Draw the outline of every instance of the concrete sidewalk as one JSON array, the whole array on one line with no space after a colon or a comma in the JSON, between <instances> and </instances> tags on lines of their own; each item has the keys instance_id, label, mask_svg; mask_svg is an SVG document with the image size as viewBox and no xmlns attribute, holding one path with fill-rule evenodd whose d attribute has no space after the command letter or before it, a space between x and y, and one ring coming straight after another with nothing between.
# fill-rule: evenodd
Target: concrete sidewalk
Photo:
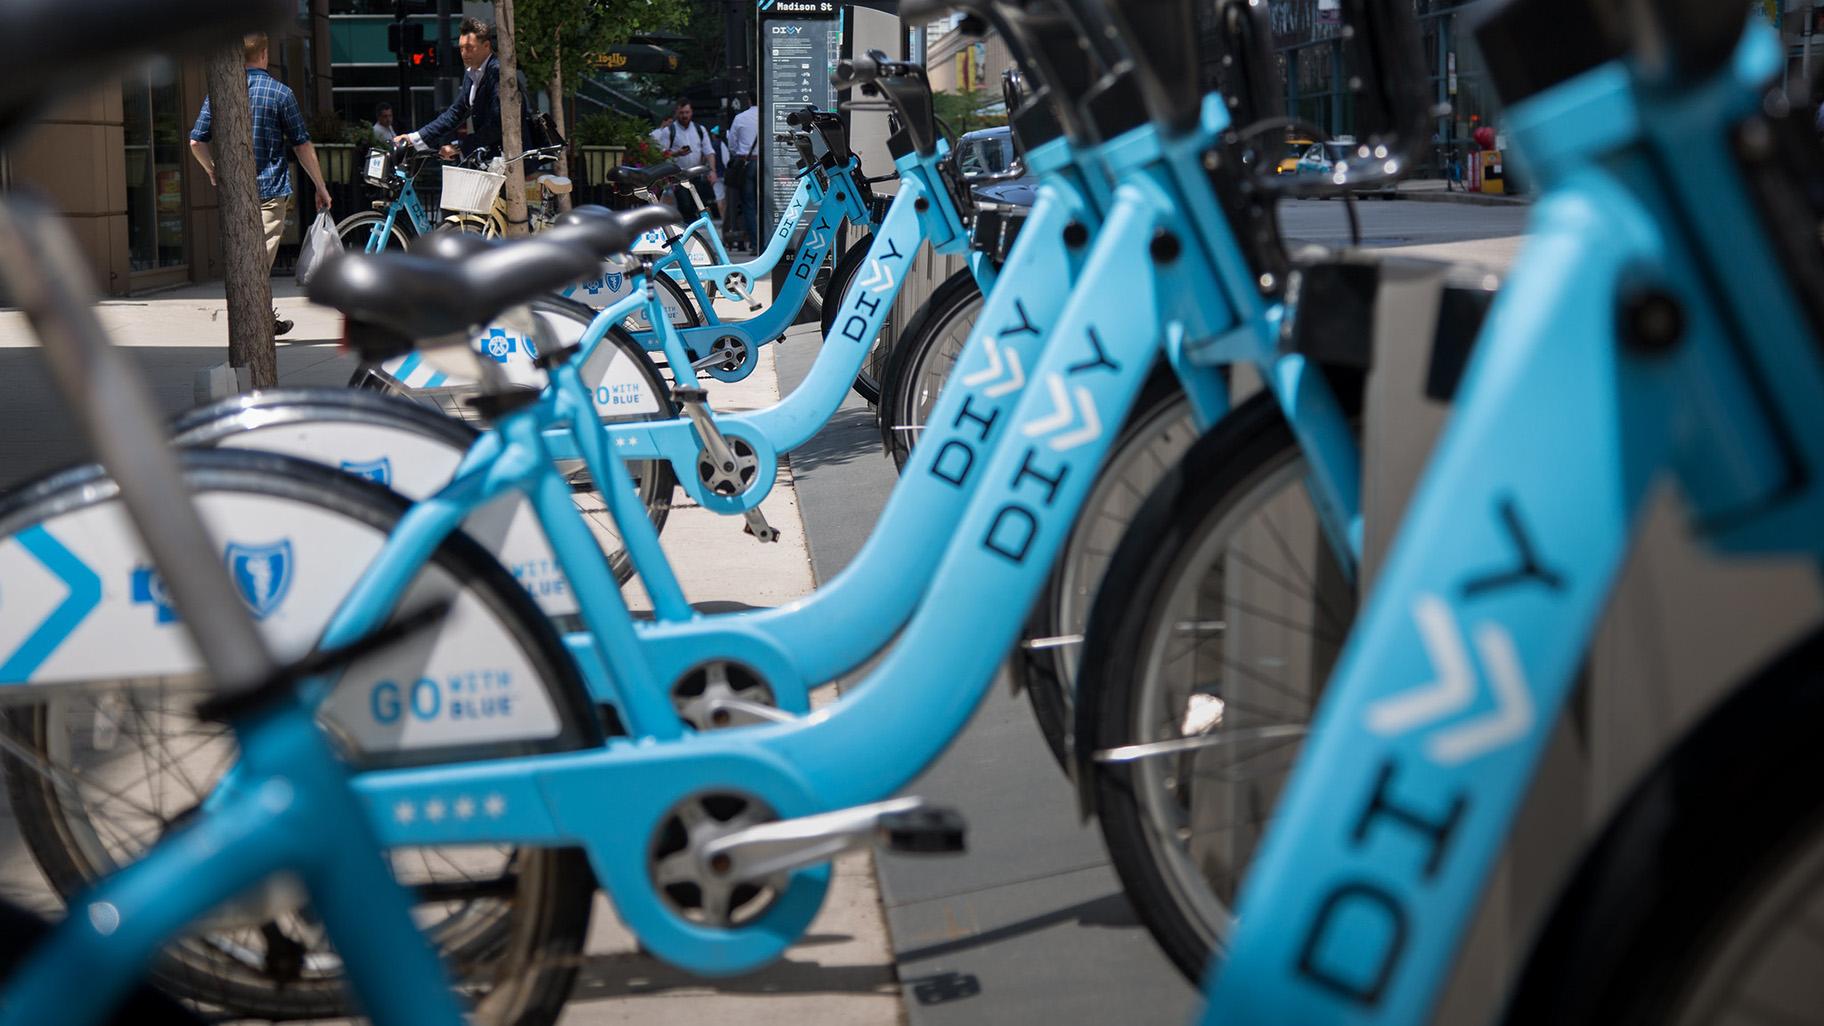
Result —
<instances>
[{"instance_id":1,"label":"concrete sidewalk","mask_svg":"<svg viewBox=\"0 0 1824 1026\"><path fill-rule=\"evenodd\" d=\"M613 1023L698 1023L742 1020L751 1024L895 1024L903 1021L898 982L888 944L871 857L863 852L838 860L835 880L822 912L804 937L781 961L761 971L727 979L699 979L643 955L600 894L585 962L563 1022L566 1026L600 1026ZM787 463L763 510L782 536L778 544L762 545L743 533L741 519L716 516L679 497L661 540L692 600L721 599L765 606L787 602L810 591L814 583L792 475ZM101 320L143 373L164 413L175 414L192 406L195 374L226 359L226 327L222 286L218 283L100 304ZM22 314L0 310L0 487L6 488L86 457L86 448L62 408ZM340 315L308 303L289 280L274 280L276 304L297 326L278 346L281 385L343 386L356 367L353 358L339 349ZM0 806L0 896L51 913L57 905L23 844L10 811ZM754 409L778 401L773 347L762 348L756 370L746 381L731 385L708 383L718 410ZM636 608L645 602L636 581L627 594ZM734 319L746 311L723 310Z\"/></svg>"}]
</instances>

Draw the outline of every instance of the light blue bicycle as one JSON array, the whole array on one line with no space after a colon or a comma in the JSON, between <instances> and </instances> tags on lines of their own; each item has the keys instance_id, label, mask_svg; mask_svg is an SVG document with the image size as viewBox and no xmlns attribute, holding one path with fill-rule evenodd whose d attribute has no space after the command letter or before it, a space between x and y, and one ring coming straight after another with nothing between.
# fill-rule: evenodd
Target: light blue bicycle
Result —
<instances>
[{"instance_id":1,"label":"light blue bicycle","mask_svg":"<svg viewBox=\"0 0 1824 1026\"><path fill-rule=\"evenodd\" d=\"M661 953L701 968L729 971L772 956L793 932L772 927L783 922L796 922L813 910L803 902L819 891L824 869L811 869L792 875L789 870L807 859L812 866L826 858L829 843L847 843L875 828L883 816L908 811L903 804L887 809L864 809L822 824L814 834L812 849L793 854L788 862L755 878L742 878L730 884L719 884L712 878L696 885L696 902L686 896L686 880L656 885L642 868L629 877L613 850L624 837L613 830L618 842L607 843L607 834L601 834L591 846L602 863L602 876L617 892L617 901L625 890L627 898L622 907L644 935L656 931L649 942ZM981 521L986 509L998 509L1007 497L997 480L1011 480L1025 492L1025 476L988 473L993 461L1019 458L1004 444L988 445L981 426L960 415L968 411L992 423L1014 417L1013 409L997 418L982 416L1002 403L1025 403L1028 419L1037 422L1055 419L1059 409L1053 404L1056 391L1045 374L1061 377L1077 367L1076 373L1103 371L1114 375L1113 367L1133 381L1144 375L1147 360L1107 351L1107 364L1084 352L1035 352L1031 365L1033 382L1046 382L1042 392L1031 388L1015 396L1007 386L1009 365L1001 348L1000 370L979 379L978 374L991 366L989 346L975 353L980 365L964 365L964 378L976 378L973 391L959 391L948 401L954 439L962 448L947 446L948 438L941 438L929 449L933 456L946 453L941 464L918 468L934 495L946 495L967 486L974 488L963 511ZM596 770L583 768L600 760L604 771L618 759L636 758L644 752L669 752L668 744L636 749L577 749L575 756L558 756L559 761L546 761L554 756L541 756L524 764L514 758L499 763L421 770L433 780L443 780L435 787L461 787L461 773L520 770L519 783L508 783L504 775L501 789L447 790L435 798L411 798L405 794L387 794L384 788L417 784L414 775L390 781L390 774L376 775L376 806L403 832L417 827L469 831L469 840L509 840L522 843L534 842L552 827L526 787L538 787L538 778L547 772L568 772L569 759L575 759L575 772L592 775ZM745 769L731 799L725 800L720 786L709 794L693 794L687 789L676 799L648 809L663 822L675 822L666 813L671 805L679 805L677 816L693 821L701 811L716 822L728 825L729 840L761 840L767 832L744 839L736 827L761 829L772 816L791 816L794 812L836 805L853 790L846 790L837 796L821 798L808 809L802 800L791 800L795 783L785 783L791 778L778 778L776 769L763 769L756 774ZM436 749L436 728L420 725L420 714L437 719L438 708L453 707L452 694L437 684L429 688L392 683L384 679L348 689L348 697L339 703L333 698L330 704L349 731L356 738L395 739L401 728L410 727L405 737ZM889 768L884 780L870 775L870 787L893 787L888 781L936 753L956 725L956 716L967 716L967 710L958 700L932 705L916 693L922 688L907 688L907 680L893 685L884 682L863 690L856 701L872 696L879 717L878 702L888 698L899 703L912 703L903 714L893 714L901 724L893 730L898 737L904 724L916 723L919 729L908 747L902 747L904 759L916 759L916 763L902 762ZM1000 280L1006 286L1021 280L1013 271L1025 258L1041 262L1035 267L1050 267L1043 262L1056 248L1034 241L1031 246L1017 243ZM685 847L666 853L689 857L671 861L662 874L683 873L698 855L695 846L711 838L692 838L687 830ZM692 771L676 775L678 780L663 787L691 787L702 770L717 772L716 765L740 766L746 759L730 762L726 756L715 756ZM840 750L853 741L843 738L844 731L831 733L817 724L789 728L793 739L803 733L803 743L816 747L818 734L830 734ZM526 728L540 710L533 693L521 688L513 693L513 708L531 708L526 717L520 717L511 727ZM1011 637L1021 618L1015 606L994 598L992 612L1006 622L1003 637ZM544 709L561 712L587 704L587 698L577 702L566 698L562 686L552 685L557 689L547 693ZM846 731L866 726L866 716L857 717L851 706L847 705L837 712L837 721L850 724ZM678 769L694 764L697 746L711 741L707 736L700 736L679 749L679 756L688 756ZM376 293L397 300L404 281L375 281ZM1031 297L1035 302L1045 298L1045 288L1054 288L1056 277L1041 280L1033 277ZM1005 559L1005 553L1020 553L1017 534L1000 539L1001 557L989 554L990 559ZM985 685L987 671L974 681L964 676L958 699ZM917 209L916 174L903 188L900 196ZM588 822L613 823L619 818L613 809L603 809L599 819L593 811L587 818ZM1043 577L1043 566L1039 559L1024 567L1031 583ZM913 838L946 838L948 829L907 832ZM850 303L859 315L874 302L864 296L851 296ZM1022 298L1020 288L1010 288L1004 312L1019 312L1011 303ZM908 672L903 649L887 665L896 666L898 675ZM689 924L694 916L707 927L687 927L682 937L696 940L681 940L675 924ZM927 604L908 628L917 632L933 604ZM538 252L538 243L526 243L519 248L529 262ZM1046 215L1042 208L1033 213L1041 224L1044 217L1073 214L1073 210L1059 210ZM1063 436L1081 436L1088 422L1078 422L1072 431L1055 431ZM963 517L963 536L951 530L949 537L964 537L975 532ZM948 582L947 596L970 595L966 590L956 590L955 582ZM989 655L989 669L999 656L990 647L981 653ZM473 809L492 809L499 815L476 816ZM754 806L748 794L766 803L766 812ZM889 228L882 233L890 246L897 235ZM705 934L712 943L705 950L696 947ZM937 606L969 606L975 602L944 602ZM849 776L857 763L847 758L844 763L851 766L840 776ZM997 518L1017 525L1015 512ZM630 823L636 837L647 831L637 823ZM500 718L490 724L483 719L483 727L501 728ZM668 769L660 771L660 777L670 781L674 774ZM1002 433L999 437L1017 441L1021 434ZM469 809L469 817L452 814L453 809ZM1062 229L1066 216L1048 222ZM435 329L437 321L423 321L419 326ZM664 897L643 888L656 886L664 892ZM1187 297L1194 291L1186 287L1175 291ZM554 716L543 723L562 723L562 716ZM402 294L421 294L419 288L407 288ZM916 170L917 161L911 161L902 170ZM1145 346L1156 345L1153 336L1146 336ZM896 215L888 215L888 226L896 225ZM765 759L761 767L773 767L773 759ZM411 537L404 531L396 531L393 537ZM825 758L837 758L840 752L826 752ZM897 250L905 255L906 249L891 245L888 251ZM995 288L994 299L1001 297L1001 288ZM857 63L857 68L866 74L866 65ZM644 789L627 791L629 798ZM1073 410L1082 401L1073 397ZM591 787L592 794L601 794L597 787ZM1037 332L1013 332L1018 336ZM420 732L420 738L412 738L412 732ZM918 152L915 145L907 158ZM973 441L980 449L969 449ZM360 560L344 560L357 565ZM1141 345L1137 339L1128 345ZM750 792L758 786L761 793ZM545 739L539 733L532 738ZM929 150L939 150L935 143Z\"/></svg>"}]
</instances>

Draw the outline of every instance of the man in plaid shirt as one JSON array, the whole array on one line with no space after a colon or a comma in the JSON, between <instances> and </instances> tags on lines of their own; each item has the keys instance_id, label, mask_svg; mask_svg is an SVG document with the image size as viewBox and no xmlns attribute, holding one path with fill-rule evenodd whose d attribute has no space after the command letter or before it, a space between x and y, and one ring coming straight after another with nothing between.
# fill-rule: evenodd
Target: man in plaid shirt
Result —
<instances>
[{"instance_id":1,"label":"man in plaid shirt","mask_svg":"<svg viewBox=\"0 0 1824 1026\"><path fill-rule=\"evenodd\" d=\"M253 128L253 152L257 173L267 257L267 269L270 273L287 216L292 189L285 150L292 149L315 188L316 209L326 210L332 202L293 91L268 74L269 42L264 32L245 37L243 43ZM209 145L212 135L212 111L207 97L189 139L192 151L213 185L216 181L214 160ZM283 335L292 329L292 322L280 319L274 310L274 335Z\"/></svg>"}]
</instances>

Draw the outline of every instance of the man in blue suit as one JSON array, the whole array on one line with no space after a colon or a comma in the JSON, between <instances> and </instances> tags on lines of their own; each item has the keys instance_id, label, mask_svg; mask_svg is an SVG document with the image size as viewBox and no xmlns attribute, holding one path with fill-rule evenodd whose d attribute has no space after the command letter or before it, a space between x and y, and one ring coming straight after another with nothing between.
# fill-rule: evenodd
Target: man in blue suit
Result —
<instances>
[{"instance_id":1,"label":"man in blue suit","mask_svg":"<svg viewBox=\"0 0 1824 1026\"><path fill-rule=\"evenodd\" d=\"M446 160L468 155L478 148L485 147L495 154L501 154L502 124L498 92L500 65L494 54L493 26L474 18L463 18L459 31L459 50L466 71L454 103L434 120L417 131L396 137L395 142L410 142L423 148L440 147L440 153ZM471 131L458 139L457 127L471 118ZM530 139L521 104L522 143Z\"/></svg>"}]
</instances>

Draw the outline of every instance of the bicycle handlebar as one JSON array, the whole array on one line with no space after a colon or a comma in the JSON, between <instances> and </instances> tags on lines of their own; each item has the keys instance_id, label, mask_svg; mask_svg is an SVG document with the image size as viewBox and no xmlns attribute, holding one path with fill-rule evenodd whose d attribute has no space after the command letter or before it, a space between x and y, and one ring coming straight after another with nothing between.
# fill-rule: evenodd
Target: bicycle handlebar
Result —
<instances>
[{"instance_id":1,"label":"bicycle handlebar","mask_svg":"<svg viewBox=\"0 0 1824 1026\"><path fill-rule=\"evenodd\" d=\"M912 63L886 60L882 51L871 51L867 54L839 61L831 75L831 82L840 89L876 83L882 77L909 77L915 72L922 73L923 69Z\"/></svg>"}]
</instances>

